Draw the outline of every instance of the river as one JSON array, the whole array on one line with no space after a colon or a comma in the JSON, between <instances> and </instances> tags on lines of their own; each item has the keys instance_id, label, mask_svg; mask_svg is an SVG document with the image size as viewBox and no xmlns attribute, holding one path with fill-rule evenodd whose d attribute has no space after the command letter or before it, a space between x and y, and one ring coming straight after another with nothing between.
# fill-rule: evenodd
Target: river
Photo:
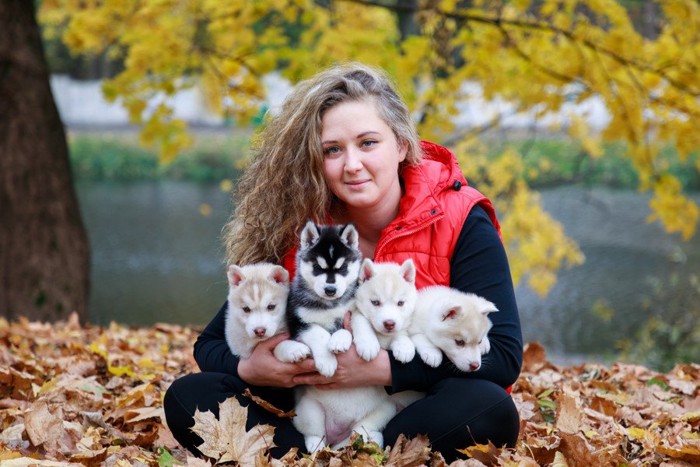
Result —
<instances>
[{"instance_id":1,"label":"river","mask_svg":"<svg viewBox=\"0 0 700 467\"><path fill-rule=\"evenodd\" d=\"M646 224L648 195L632 191L561 187L542 191L543 205L565 228L568 235L578 242L586 257L586 264L560 272L558 282L547 297L541 298L523 285L516 290L525 341L540 341L555 360L572 361L613 355L620 340L632 337L649 317L679 312L675 307L687 306L689 291L687 277L700 274L700 234L687 242L667 233L656 223ZM90 322L104 326L111 321L132 325L150 325L157 322L202 326L216 313L225 300L226 284L220 235L231 209L230 194L220 191L217 185L203 185L186 182L163 181L126 183L82 182L77 184L81 207L88 230L92 252Z\"/></svg>"}]
</instances>

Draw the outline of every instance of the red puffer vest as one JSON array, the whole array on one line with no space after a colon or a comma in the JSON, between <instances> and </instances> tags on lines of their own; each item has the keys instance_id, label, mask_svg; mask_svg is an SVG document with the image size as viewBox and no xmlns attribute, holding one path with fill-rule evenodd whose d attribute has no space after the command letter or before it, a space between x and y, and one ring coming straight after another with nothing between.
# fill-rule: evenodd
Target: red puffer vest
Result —
<instances>
[{"instance_id":1,"label":"red puffer vest","mask_svg":"<svg viewBox=\"0 0 700 467\"><path fill-rule=\"evenodd\" d=\"M401 174L404 191L397 216L383 231L376 247L374 260L378 262L394 262L401 263L408 258L413 258L417 272L416 284L419 289L431 285L450 285L450 261L464 222L472 207L479 204L489 216L500 235L500 227L491 202L475 189L469 186L452 152L438 144L422 141L421 145L424 155L422 163L418 166L407 166ZM296 248L285 256L283 265L294 277Z\"/></svg>"}]
</instances>

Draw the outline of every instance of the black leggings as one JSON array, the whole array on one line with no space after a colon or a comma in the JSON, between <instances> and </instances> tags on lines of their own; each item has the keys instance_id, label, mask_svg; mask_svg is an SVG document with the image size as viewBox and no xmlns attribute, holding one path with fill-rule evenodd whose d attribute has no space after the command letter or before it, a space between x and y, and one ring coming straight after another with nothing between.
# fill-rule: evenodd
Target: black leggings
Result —
<instances>
[{"instance_id":1,"label":"black leggings","mask_svg":"<svg viewBox=\"0 0 700 467\"><path fill-rule=\"evenodd\" d=\"M490 441L497 446L514 446L519 432L519 416L513 401L508 393L498 385L485 380L452 378L444 380L434 386L425 397L401 411L388 424L383 433L386 446L394 444L401 433L410 438L423 434L427 434L433 450L440 451L448 462L458 459L459 454L456 450L475 444L484 444ZM271 450L271 456L278 458L285 454L294 446L305 452L303 436L294 428L290 418L280 418L249 400L241 394L248 385L233 375L219 373L206 372L187 375L175 381L167 391L164 400L164 409L168 426L179 443L194 453L200 455L196 447L203 442L190 428L194 425L193 416L196 408L203 412L209 410L218 416L218 404L228 398L235 395L241 404L248 407L247 431L257 424L269 424L275 427L274 443L278 446ZM252 387L251 392L284 411L291 411L294 407L293 390L280 388Z\"/></svg>"}]
</instances>

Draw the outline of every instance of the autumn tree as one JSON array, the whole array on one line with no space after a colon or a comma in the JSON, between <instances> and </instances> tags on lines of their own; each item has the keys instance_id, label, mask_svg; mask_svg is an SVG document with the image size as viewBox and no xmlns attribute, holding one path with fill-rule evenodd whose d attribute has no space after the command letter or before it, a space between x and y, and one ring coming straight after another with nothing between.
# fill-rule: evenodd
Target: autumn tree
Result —
<instances>
[{"instance_id":1,"label":"autumn tree","mask_svg":"<svg viewBox=\"0 0 700 467\"><path fill-rule=\"evenodd\" d=\"M7 0L0 3L0 146L0 315L12 318L24 316L34 319L49 320L64 318L73 310L86 318L89 272L89 250L87 236L81 218L70 172L67 145L63 126L53 99L40 33L35 17L34 2L25 0Z\"/></svg>"},{"instance_id":2,"label":"autumn tree","mask_svg":"<svg viewBox=\"0 0 700 467\"><path fill-rule=\"evenodd\" d=\"M682 165L697 168L700 81L696 80L700 59L700 7L695 0L666 0L653 3L654 30L637 27L621 3L614 0L355 0L351 1L271 0L266 2L189 0L97 1L44 0L41 18L49 34L60 35L70 48L80 54L110 54L124 62L124 71L104 83L105 96L123 103L134 122L143 125L142 142L159 146L164 161L173 157L189 142L185 123L174 118L168 99L180 90L198 86L206 92L213 107L232 113L241 121L256 113L266 97L262 77L276 70L294 83L337 61L356 60L383 67L392 75L416 117L422 137L450 145L460 157L464 173L494 200L501 215L515 280L524 280L539 293L546 293L555 281L557 269L584 260L576 245L564 233L562 227L541 208L538 196L525 182L521 153L509 148L496 160L487 159L477 137L486 129L499 126L505 115L493 114L485 128L461 128L454 122L478 91L482 98L510 103L512 110L540 120L556 115L569 135L580 142L589 159L604 158L603 144L615 141L625 142L626 154L640 176L640 190L651 191L650 218L688 239L694 233L699 212L660 153L665 145L674 147ZM601 100L611 116L601 129L590 129L585 116L574 112L575 106L591 99Z\"/></svg>"}]
</instances>

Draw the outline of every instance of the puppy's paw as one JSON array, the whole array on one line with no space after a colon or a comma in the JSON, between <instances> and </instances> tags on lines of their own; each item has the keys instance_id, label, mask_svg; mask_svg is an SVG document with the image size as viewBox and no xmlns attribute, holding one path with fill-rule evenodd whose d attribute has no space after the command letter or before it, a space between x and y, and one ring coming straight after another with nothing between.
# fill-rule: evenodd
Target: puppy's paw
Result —
<instances>
[{"instance_id":1,"label":"puppy's paw","mask_svg":"<svg viewBox=\"0 0 700 467\"><path fill-rule=\"evenodd\" d=\"M437 367L441 364L443 356L441 351L436 348L432 349L425 349L419 350L419 354L422 360L428 365L432 367Z\"/></svg>"},{"instance_id":2,"label":"puppy's paw","mask_svg":"<svg viewBox=\"0 0 700 467\"><path fill-rule=\"evenodd\" d=\"M276 346L273 352L276 358L282 362L293 363L301 361L310 356L311 352L310 348L305 344L301 342L293 340L284 340Z\"/></svg>"},{"instance_id":3,"label":"puppy's paw","mask_svg":"<svg viewBox=\"0 0 700 467\"><path fill-rule=\"evenodd\" d=\"M321 450L325 447L322 437L318 436L305 436L305 444L307 452L311 454Z\"/></svg>"},{"instance_id":4,"label":"puppy's paw","mask_svg":"<svg viewBox=\"0 0 700 467\"><path fill-rule=\"evenodd\" d=\"M364 336L358 337L356 334L354 341L358 355L363 359L367 361L370 361L376 358L381 348L378 340L375 335L368 336Z\"/></svg>"},{"instance_id":5,"label":"puppy's paw","mask_svg":"<svg viewBox=\"0 0 700 467\"><path fill-rule=\"evenodd\" d=\"M328 350L333 353L339 353L344 352L348 350L352 344L352 334L348 330L344 329L340 329L332 334L328 342Z\"/></svg>"},{"instance_id":6,"label":"puppy's paw","mask_svg":"<svg viewBox=\"0 0 700 467\"><path fill-rule=\"evenodd\" d=\"M337 369L337 361L334 355L330 354L329 356L315 356L314 358L317 371L322 375L328 377L332 377Z\"/></svg>"},{"instance_id":7,"label":"puppy's paw","mask_svg":"<svg viewBox=\"0 0 700 467\"><path fill-rule=\"evenodd\" d=\"M381 431L367 431L366 433L368 440L368 442L373 442L377 444L380 448L384 448L383 435Z\"/></svg>"},{"instance_id":8,"label":"puppy's paw","mask_svg":"<svg viewBox=\"0 0 700 467\"><path fill-rule=\"evenodd\" d=\"M391 346L391 350L395 358L400 362L405 363L413 360L416 351L415 347L410 339L398 339L393 342Z\"/></svg>"}]
</instances>

